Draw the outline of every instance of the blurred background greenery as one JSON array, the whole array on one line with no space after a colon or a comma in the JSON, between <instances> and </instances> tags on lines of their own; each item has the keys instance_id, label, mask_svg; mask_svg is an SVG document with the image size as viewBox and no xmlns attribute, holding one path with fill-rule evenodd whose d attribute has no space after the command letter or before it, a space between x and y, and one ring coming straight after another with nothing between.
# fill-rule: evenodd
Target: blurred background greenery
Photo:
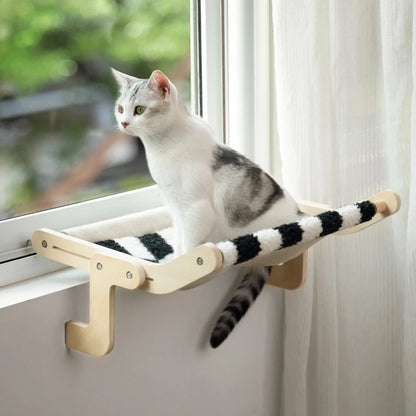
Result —
<instances>
[{"instance_id":1,"label":"blurred background greenery","mask_svg":"<svg viewBox=\"0 0 416 416\"><path fill-rule=\"evenodd\" d=\"M132 189L152 183L145 164L143 149L138 139L127 138L117 132L113 112L113 103L118 90L109 68L113 67L141 78L147 78L155 68L163 70L179 88L185 101L189 101L189 70L190 20L189 0L33 0L0 0L0 178L0 219L100 196Z\"/></svg>"}]
</instances>

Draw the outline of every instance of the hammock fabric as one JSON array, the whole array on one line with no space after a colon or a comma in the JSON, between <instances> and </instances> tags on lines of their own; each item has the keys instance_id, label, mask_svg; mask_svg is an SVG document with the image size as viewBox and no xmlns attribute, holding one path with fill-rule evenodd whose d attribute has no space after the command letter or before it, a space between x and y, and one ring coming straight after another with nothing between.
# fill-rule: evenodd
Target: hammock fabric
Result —
<instances>
[{"instance_id":1,"label":"hammock fabric","mask_svg":"<svg viewBox=\"0 0 416 416\"><path fill-rule=\"evenodd\" d=\"M369 201L362 201L334 210L327 211L315 216L305 215L300 221L281 225L274 228L265 229L251 234L244 235L228 241L220 242L216 244L223 256L223 269L252 260L258 257L269 255L280 250L298 245L303 245L330 234L347 229L371 220L377 212L377 208L375 204ZM100 241L95 243L139 258L158 263L166 263L175 257L173 247L173 228L167 228L158 232L137 236L124 237Z\"/></svg>"}]
</instances>

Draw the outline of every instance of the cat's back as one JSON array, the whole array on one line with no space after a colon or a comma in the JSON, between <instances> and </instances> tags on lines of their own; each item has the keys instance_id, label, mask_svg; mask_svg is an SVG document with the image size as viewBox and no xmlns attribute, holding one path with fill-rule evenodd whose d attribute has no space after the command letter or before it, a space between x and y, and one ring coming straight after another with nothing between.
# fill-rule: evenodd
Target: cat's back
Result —
<instances>
[{"instance_id":1,"label":"cat's back","mask_svg":"<svg viewBox=\"0 0 416 416\"><path fill-rule=\"evenodd\" d=\"M213 232L212 238L218 240L235 237L242 234L256 231L260 229L276 226L286 222L297 221L299 214L297 203L275 180L257 165L244 156L224 145L218 145L214 150L212 158L211 168L214 176L215 188L214 202L218 217L217 226Z\"/></svg>"}]
</instances>

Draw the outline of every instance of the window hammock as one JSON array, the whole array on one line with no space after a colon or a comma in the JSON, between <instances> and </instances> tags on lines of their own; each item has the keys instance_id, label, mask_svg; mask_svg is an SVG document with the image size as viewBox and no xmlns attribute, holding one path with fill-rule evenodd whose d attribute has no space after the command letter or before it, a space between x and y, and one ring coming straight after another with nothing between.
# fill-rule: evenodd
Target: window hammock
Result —
<instances>
[{"instance_id":1,"label":"window hammock","mask_svg":"<svg viewBox=\"0 0 416 416\"><path fill-rule=\"evenodd\" d=\"M90 273L90 323L68 322L66 326L66 342L68 347L91 355L102 356L111 351L114 341L114 286L132 289L139 288L157 295L197 286L233 267L255 264L273 267L268 283L287 289L297 289L306 280L306 265L305 258L308 248L330 234L344 234L359 231L395 213L400 207L400 197L392 191L384 191L366 200L332 210L311 203L300 204L300 208L308 215L297 222L285 224L214 244L205 243L176 258L173 249L173 230L168 226L171 220L167 208L161 208L120 218L77 227L61 232L45 229L36 230L32 237L33 248L39 254L67 265L85 270Z\"/></svg>"}]
</instances>

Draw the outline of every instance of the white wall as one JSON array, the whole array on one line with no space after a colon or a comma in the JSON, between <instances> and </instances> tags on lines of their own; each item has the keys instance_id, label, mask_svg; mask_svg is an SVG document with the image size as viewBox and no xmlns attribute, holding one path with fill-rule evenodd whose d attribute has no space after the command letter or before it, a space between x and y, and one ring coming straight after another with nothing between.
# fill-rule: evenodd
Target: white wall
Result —
<instances>
[{"instance_id":1,"label":"white wall","mask_svg":"<svg viewBox=\"0 0 416 416\"><path fill-rule=\"evenodd\" d=\"M282 290L267 286L255 304L227 341L215 351L208 346L209 332L234 283L232 275L214 280L194 289L167 295L154 295L143 292L117 289L116 302L116 337L114 351L102 358L96 358L65 349L64 340L64 323L69 320L88 321L88 284L5 308L0 310L0 415L4 416L145 415L193 416L216 415L263 416L279 414L281 361L282 353L281 347L283 308Z\"/></svg>"}]
</instances>

